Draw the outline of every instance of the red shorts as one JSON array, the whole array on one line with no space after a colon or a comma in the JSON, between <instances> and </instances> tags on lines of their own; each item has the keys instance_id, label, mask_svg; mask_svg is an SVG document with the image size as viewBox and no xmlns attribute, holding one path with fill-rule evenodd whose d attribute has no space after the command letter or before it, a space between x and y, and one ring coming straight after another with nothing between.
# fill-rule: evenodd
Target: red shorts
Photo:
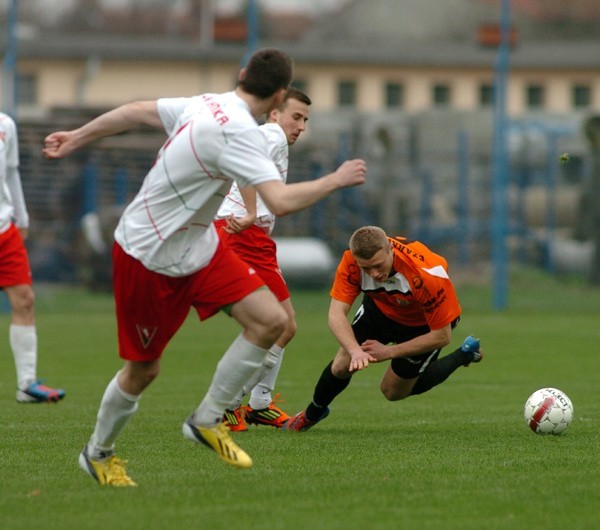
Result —
<instances>
[{"instance_id":1,"label":"red shorts","mask_svg":"<svg viewBox=\"0 0 600 530\"><path fill-rule=\"evenodd\" d=\"M253 267L280 302L290 297L289 291L278 264L276 242L259 227L254 224L239 233L230 234L221 228L226 225L226 220L218 220L214 222L220 238L227 245L244 261L249 265Z\"/></svg>"},{"instance_id":2,"label":"red shorts","mask_svg":"<svg viewBox=\"0 0 600 530\"><path fill-rule=\"evenodd\" d=\"M0 234L0 288L9 287L17 285L32 285L32 277L27 252L18 228L13 223L9 229Z\"/></svg>"},{"instance_id":3,"label":"red shorts","mask_svg":"<svg viewBox=\"0 0 600 530\"><path fill-rule=\"evenodd\" d=\"M183 277L170 277L147 269L137 260L126 254L116 242L113 246L113 281L118 331L119 357L132 361L151 361L159 358L169 341L184 322L191 307L195 308L201 320L205 320L216 313L223 307L237 302L264 285L260 277L224 245L220 243L209 265L190 275Z\"/></svg>"}]
</instances>

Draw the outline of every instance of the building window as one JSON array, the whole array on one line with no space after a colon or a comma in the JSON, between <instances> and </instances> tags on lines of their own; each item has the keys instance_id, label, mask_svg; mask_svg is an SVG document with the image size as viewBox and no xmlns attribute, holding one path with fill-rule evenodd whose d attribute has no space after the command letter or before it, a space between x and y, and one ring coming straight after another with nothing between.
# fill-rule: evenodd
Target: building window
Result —
<instances>
[{"instance_id":1,"label":"building window","mask_svg":"<svg viewBox=\"0 0 600 530\"><path fill-rule=\"evenodd\" d=\"M38 89L37 76L33 74L18 74L16 82L17 84L16 91L17 89L17 100L18 104L30 105L34 105L38 103Z\"/></svg>"},{"instance_id":2,"label":"building window","mask_svg":"<svg viewBox=\"0 0 600 530\"><path fill-rule=\"evenodd\" d=\"M591 102L591 90L590 86L586 85L575 85L572 89L572 106L576 108L586 108L590 106Z\"/></svg>"},{"instance_id":3,"label":"building window","mask_svg":"<svg viewBox=\"0 0 600 530\"><path fill-rule=\"evenodd\" d=\"M450 103L450 89L449 85L443 84L437 84L433 86L433 102L435 106L448 106Z\"/></svg>"},{"instance_id":4,"label":"building window","mask_svg":"<svg viewBox=\"0 0 600 530\"><path fill-rule=\"evenodd\" d=\"M341 107L356 107L356 96L357 90L355 81L341 81L338 85L338 105Z\"/></svg>"},{"instance_id":5,"label":"building window","mask_svg":"<svg viewBox=\"0 0 600 530\"><path fill-rule=\"evenodd\" d=\"M540 85L529 85L526 90L527 107L531 109L538 109L544 107L544 87Z\"/></svg>"},{"instance_id":6,"label":"building window","mask_svg":"<svg viewBox=\"0 0 600 530\"><path fill-rule=\"evenodd\" d=\"M385 87L385 104L387 108L398 108L403 106L404 102L404 89L403 85L396 83L387 83Z\"/></svg>"},{"instance_id":7,"label":"building window","mask_svg":"<svg viewBox=\"0 0 600 530\"><path fill-rule=\"evenodd\" d=\"M494 86L490 84L481 84L479 87L479 102L480 106L485 107L493 106L494 102Z\"/></svg>"}]
</instances>

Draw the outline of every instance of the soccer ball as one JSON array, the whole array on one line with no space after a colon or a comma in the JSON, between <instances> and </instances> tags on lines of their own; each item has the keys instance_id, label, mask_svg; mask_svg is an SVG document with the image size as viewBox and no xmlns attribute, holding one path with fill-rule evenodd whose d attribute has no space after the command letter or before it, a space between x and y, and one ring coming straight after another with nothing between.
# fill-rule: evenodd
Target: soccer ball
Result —
<instances>
[{"instance_id":1,"label":"soccer ball","mask_svg":"<svg viewBox=\"0 0 600 530\"><path fill-rule=\"evenodd\" d=\"M534 433L539 434L553 434L558 435L565 431L571 422L573 415L573 406L571 401L565 393L555 388L542 388L533 393L527 400L525 405L524 414L525 421Z\"/></svg>"}]
</instances>

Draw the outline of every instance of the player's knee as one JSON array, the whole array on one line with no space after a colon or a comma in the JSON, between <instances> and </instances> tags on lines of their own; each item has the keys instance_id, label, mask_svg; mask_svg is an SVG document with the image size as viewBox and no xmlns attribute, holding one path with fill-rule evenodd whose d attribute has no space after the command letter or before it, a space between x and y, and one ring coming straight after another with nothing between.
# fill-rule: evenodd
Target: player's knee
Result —
<instances>
[{"instance_id":1,"label":"player's knee","mask_svg":"<svg viewBox=\"0 0 600 530\"><path fill-rule=\"evenodd\" d=\"M292 340L292 339L295 335L297 330L297 323L294 317L289 317L287 323L285 327L284 334L285 343L286 343Z\"/></svg>"},{"instance_id":2,"label":"player's knee","mask_svg":"<svg viewBox=\"0 0 600 530\"><path fill-rule=\"evenodd\" d=\"M341 379L347 379L352 375L349 370L349 357L346 353L342 354L338 353L334 359L331 365L331 371L334 376Z\"/></svg>"},{"instance_id":3,"label":"player's knee","mask_svg":"<svg viewBox=\"0 0 600 530\"><path fill-rule=\"evenodd\" d=\"M19 286L13 290L9 298L13 312L23 315L33 312L35 297L33 290L30 286L22 285L24 286Z\"/></svg>"},{"instance_id":4,"label":"player's knee","mask_svg":"<svg viewBox=\"0 0 600 530\"><path fill-rule=\"evenodd\" d=\"M401 400L407 397L406 393L400 390L393 385L383 381L380 385L380 390L384 397L389 401L396 401Z\"/></svg>"},{"instance_id":5,"label":"player's knee","mask_svg":"<svg viewBox=\"0 0 600 530\"><path fill-rule=\"evenodd\" d=\"M288 316L285 311L281 310L275 310L265 324L265 335L268 335L273 344L283 333L286 329L288 322Z\"/></svg>"}]
</instances>

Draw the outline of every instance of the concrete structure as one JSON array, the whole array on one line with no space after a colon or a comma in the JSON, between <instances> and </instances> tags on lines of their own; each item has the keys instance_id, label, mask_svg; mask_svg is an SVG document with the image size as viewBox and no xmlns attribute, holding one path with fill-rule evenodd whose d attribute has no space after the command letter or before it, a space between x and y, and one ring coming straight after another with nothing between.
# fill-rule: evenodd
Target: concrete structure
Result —
<instances>
[{"instance_id":1,"label":"concrete structure","mask_svg":"<svg viewBox=\"0 0 600 530\"><path fill-rule=\"evenodd\" d=\"M460 110L473 110L490 105L500 9L498 0L371 0L347 2L341 11L312 21L299 37L298 25L285 18L279 25L263 13L263 26L278 29L260 37L259 46L278 46L295 57L297 81L315 96L313 110L334 110L344 106L364 112L381 111L394 107L410 113L437 107ZM231 88L246 50L244 40L221 30L229 41L203 39L183 31L147 36L139 28L125 33L108 28L71 30L67 27L44 28L28 22L29 33L22 31L19 44L20 113L44 115L52 106L108 106L138 98L152 98L162 95L190 95L207 91L222 91ZM507 108L512 117L532 110L555 114L600 111L600 34L600 17L591 3L585 12L586 0L572 0L583 7L571 19L552 19L554 2L539 14L524 11L523 6L536 2L513 1L513 46ZM282 24L288 24L294 40L282 40ZM127 28L127 21L112 13L112 20ZM238 37L247 36L242 24Z\"/></svg>"}]
</instances>

